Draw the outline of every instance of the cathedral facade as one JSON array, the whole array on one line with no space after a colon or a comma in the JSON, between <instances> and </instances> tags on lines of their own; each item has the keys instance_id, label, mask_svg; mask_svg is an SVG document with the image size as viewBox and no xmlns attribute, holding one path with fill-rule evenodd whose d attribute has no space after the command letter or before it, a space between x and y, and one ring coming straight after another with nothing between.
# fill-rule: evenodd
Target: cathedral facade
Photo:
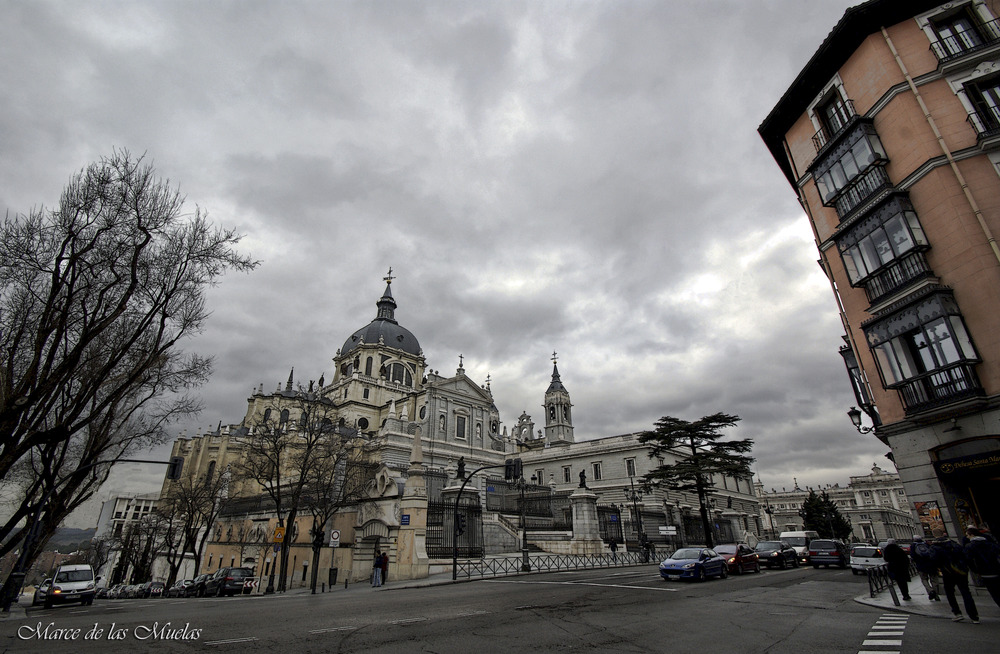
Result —
<instances>
[{"instance_id":1,"label":"cathedral facade","mask_svg":"<svg viewBox=\"0 0 1000 654\"><path fill-rule=\"evenodd\" d=\"M609 522L608 540L659 543L666 547L697 541L700 522L696 497L661 490L643 494L638 485L641 476L661 463L651 459L635 433L575 442L571 396L561 378L554 355L551 381L542 398L542 424L537 428L531 416L523 412L509 432L503 424L489 385L469 379L461 362L450 377L429 368L417 338L397 321L390 275L373 320L350 335L334 356L334 379L297 385L293 373L274 392L266 393L261 384L252 392L242 421L192 439L177 439L171 455L185 458L182 482L164 481L163 497L178 485L218 478L219 511L201 557L201 573L229 565L252 566L258 575L271 575L277 565L275 533L279 523L286 529L279 548L286 550L292 585L307 584L316 565L324 582L332 569L355 580L367 579L375 550L390 553L390 579L425 574L434 568L433 544L451 537L452 523L424 516L425 525L414 531L414 506L434 505L457 488L459 461L468 473L485 466L501 470L506 459L519 458L532 488L550 494L556 502L583 485L595 493ZM343 507L318 526L313 513L301 511L292 524L285 524L260 481L236 474L251 455L249 443L260 426L304 440L310 425L321 419L324 428L350 432L379 445L367 455L364 498ZM718 530L715 540L741 540L762 530L751 480L717 479L711 514ZM484 509L481 521L483 554L517 550L521 542L514 521L502 519L503 510L490 511L490 492L496 490L498 472L486 471L467 480L464 493L478 496ZM544 550L560 527L558 519L544 527L534 546ZM284 471L290 485L296 480L293 457Z\"/></svg>"}]
</instances>

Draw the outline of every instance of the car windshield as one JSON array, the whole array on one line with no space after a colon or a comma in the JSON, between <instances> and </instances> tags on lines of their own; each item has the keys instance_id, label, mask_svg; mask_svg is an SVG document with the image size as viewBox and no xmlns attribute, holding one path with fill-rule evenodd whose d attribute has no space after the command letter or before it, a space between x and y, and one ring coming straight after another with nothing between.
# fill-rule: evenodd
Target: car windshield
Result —
<instances>
[{"instance_id":1,"label":"car windshield","mask_svg":"<svg viewBox=\"0 0 1000 654\"><path fill-rule=\"evenodd\" d=\"M772 550L781 548L781 543L779 542L763 541L758 543L755 549L758 551Z\"/></svg>"},{"instance_id":2,"label":"car windshield","mask_svg":"<svg viewBox=\"0 0 1000 654\"><path fill-rule=\"evenodd\" d=\"M873 547L857 547L852 551L852 555L859 557L879 557L880 553L878 549Z\"/></svg>"},{"instance_id":3,"label":"car windshield","mask_svg":"<svg viewBox=\"0 0 1000 654\"><path fill-rule=\"evenodd\" d=\"M55 583L60 583L82 581L93 581L93 573L87 569L80 570L60 571L55 578Z\"/></svg>"},{"instance_id":4,"label":"car windshield","mask_svg":"<svg viewBox=\"0 0 1000 654\"><path fill-rule=\"evenodd\" d=\"M836 545L833 541L825 540L814 540L810 545L811 548L816 549L836 549Z\"/></svg>"},{"instance_id":5,"label":"car windshield","mask_svg":"<svg viewBox=\"0 0 1000 654\"><path fill-rule=\"evenodd\" d=\"M248 569L241 568L235 568L230 571L230 576L235 577L247 577L252 575Z\"/></svg>"},{"instance_id":6,"label":"car windshield","mask_svg":"<svg viewBox=\"0 0 1000 654\"><path fill-rule=\"evenodd\" d=\"M805 537L788 537L784 539L788 544L792 546L803 547L806 545L806 541Z\"/></svg>"},{"instance_id":7,"label":"car windshield","mask_svg":"<svg viewBox=\"0 0 1000 654\"><path fill-rule=\"evenodd\" d=\"M676 551L670 558L677 560L684 559L699 559L701 552L701 550L693 548L683 548Z\"/></svg>"},{"instance_id":8,"label":"car windshield","mask_svg":"<svg viewBox=\"0 0 1000 654\"><path fill-rule=\"evenodd\" d=\"M737 545L720 545L715 547L716 553L721 554L735 554L737 551Z\"/></svg>"}]
</instances>

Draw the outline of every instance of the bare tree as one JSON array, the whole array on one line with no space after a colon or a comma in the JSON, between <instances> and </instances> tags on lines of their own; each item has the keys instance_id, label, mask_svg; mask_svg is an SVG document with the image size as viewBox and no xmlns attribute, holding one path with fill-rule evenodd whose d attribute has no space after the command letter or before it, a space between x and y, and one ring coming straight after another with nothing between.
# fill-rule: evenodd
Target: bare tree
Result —
<instances>
[{"instance_id":1,"label":"bare tree","mask_svg":"<svg viewBox=\"0 0 1000 654\"><path fill-rule=\"evenodd\" d=\"M212 527L225 503L228 480L228 473L198 476L191 475L172 481L158 503L158 512L168 517L175 530L163 543L163 552L169 567L168 585L172 585L186 556L191 556L195 566L193 576L199 575L201 558Z\"/></svg>"},{"instance_id":2,"label":"bare tree","mask_svg":"<svg viewBox=\"0 0 1000 654\"><path fill-rule=\"evenodd\" d=\"M13 548L28 535L30 541L44 543L64 517L97 489L109 474L110 462L136 449L165 441L165 423L199 409L187 390L204 382L210 373L211 360L179 350L180 340L199 331L208 316L203 292L227 270L251 271L257 264L234 249L240 238L235 232L213 228L202 211L183 214L183 198L141 158L119 150L72 177L55 210L36 209L25 215L6 216L0 228L0 481L26 459L30 458L24 500L12 518L0 526L0 555ZM30 561L32 546L24 549Z\"/></svg>"},{"instance_id":3,"label":"bare tree","mask_svg":"<svg viewBox=\"0 0 1000 654\"><path fill-rule=\"evenodd\" d=\"M91 565L96 574L100 574L100 571L106 566L110 559L111 552L115 544L114 539L105 537L91 539L81 550L82 562Z\"/></svg>"},{"instance_id":4,"label":"bare tree","mask_svg":"<svg viewBox=\"0 0 1000 654\"><path fill-rule=\"evenodd\" d=\"M373 479L377 466L376 453L383 443L376 435L362 433L357 429L335 426L326 418L326 411L320 410L308 420L317 422L309 427L322 435L314 453L312 465L304 471L306 486L303 496L303 505L313 516L312 534L313 561L318 562L327 525L338 512L346 507L354 507L369 501L369 482ZM318 564L312 567L311 588L315 591L318 573Z\"/></svg>"},{"instance_id":5,"label":"bare tree","mask_svg":"<svg viewBox=\"0 0 1000 654\"><path fill-rule=\"evenodd\" d=\"M361 441L352 433L335 430L333 419L336 414L332 402L311 392L292 392L288 388L285 393L275 396L273 402L256 415L243 442L245 455L241 462L240 474L258 484L274 504L279 524L291 530L301 511L321 506L312 488L322 478L332 492L338 461L348 462L342 447L345 442ZM289 547L284 546L280 554L280 566L277 591L286 588ZM336 511L331 498L327 498L324 511ZM307 505L307 497L313 498L313 506Z\"/></svg>"}]
</instances>

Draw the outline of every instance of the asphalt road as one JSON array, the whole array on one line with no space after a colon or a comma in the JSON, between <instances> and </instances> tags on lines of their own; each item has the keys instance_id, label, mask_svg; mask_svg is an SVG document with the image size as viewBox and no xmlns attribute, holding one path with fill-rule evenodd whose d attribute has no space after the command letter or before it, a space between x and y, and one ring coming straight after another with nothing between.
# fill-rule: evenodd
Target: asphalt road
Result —
<instances>
[{"instance_id":1,"label":"asphalt road","mask_svg":"<svg viewBox=\"0 0 1000 654\"><path fill-rule=\"evenodd\" d=\"M5 652L344 652L426 652L455 653L587 652L838 653L868 651L928 652L992 651L1000 635L1000 621L975 625L900 613L883 619L885 612L852 601L866 590L866 581L847 570L799 568L696 583L659 580L655 566L538 574L420 588L372 589L361 584L327 593L227 598L135 600L99 600L93 605L29 609L25 618L0 622ZM898 646L867 644L877 640L901 640ZM872 633L891 634L877 639Z\"/></svg>"}]
</instances>

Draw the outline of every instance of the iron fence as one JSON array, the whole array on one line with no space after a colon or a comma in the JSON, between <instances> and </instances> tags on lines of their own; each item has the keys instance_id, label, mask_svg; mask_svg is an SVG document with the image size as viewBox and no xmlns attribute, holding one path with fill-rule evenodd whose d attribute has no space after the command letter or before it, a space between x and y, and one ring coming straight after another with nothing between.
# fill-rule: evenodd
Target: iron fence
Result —
<instances>
[{"instance_id":1,"label":"iron fence","mask_svg":"<svg viewBox=\"0 0 1000 654\"><path fill-rule=\"evenodd\" d=\"M531 570L535 572L546 571L563 571L585 569L624 567L648 564L641 553L630 553L620 552L616 555L610 554L588 555L560 555L554 554L534 555L530 557ZM475 577L498 577L523 574L522 565L523 561L521 557L502 557L498 558L458 560L457 565L457 577L469 579Z\"/></svg>"}]
</instances>

